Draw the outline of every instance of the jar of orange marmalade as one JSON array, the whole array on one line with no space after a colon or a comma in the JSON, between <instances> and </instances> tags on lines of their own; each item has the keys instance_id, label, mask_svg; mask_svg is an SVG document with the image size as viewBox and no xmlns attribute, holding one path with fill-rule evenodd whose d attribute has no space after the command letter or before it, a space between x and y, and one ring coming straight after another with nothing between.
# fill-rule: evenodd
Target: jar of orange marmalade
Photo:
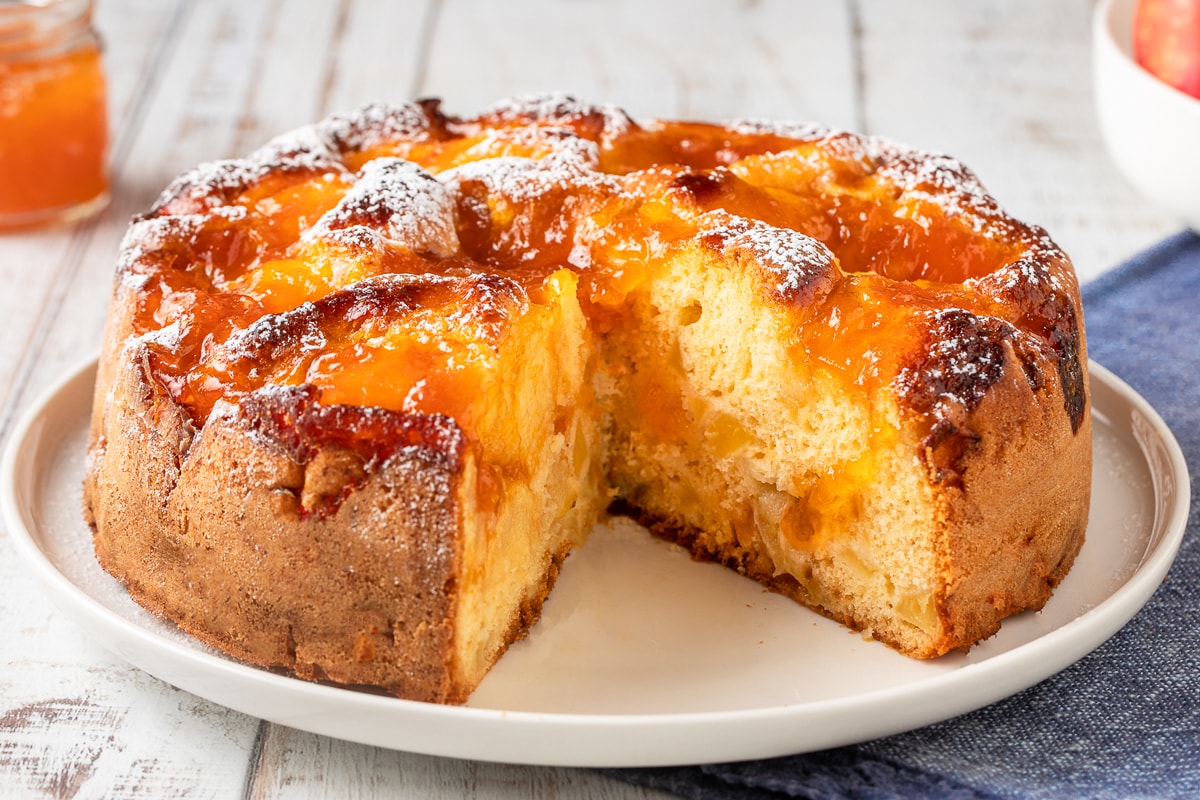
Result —
<instances>
[{"instance_id":1,"label":"jar of orange marmalade","mask_svg":"<svg viewBox=\"0 0 1200 800\"><path fill-rule=\"evenodd\" d=\"M0 0L0 229L79 219L103 207L108 201L106 84L102 66L100 41L92 23L92 0Z\"/></svg>"}]
</instances>

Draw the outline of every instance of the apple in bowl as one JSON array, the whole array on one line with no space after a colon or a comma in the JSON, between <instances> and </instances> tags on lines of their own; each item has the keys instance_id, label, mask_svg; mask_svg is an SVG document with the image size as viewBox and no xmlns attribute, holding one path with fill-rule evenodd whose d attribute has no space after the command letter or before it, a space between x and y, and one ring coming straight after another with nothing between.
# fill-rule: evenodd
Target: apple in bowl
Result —
<instances>
[{"instance_id":1,"label":"apple in bowl","mask_svg":"<svg viewBox=\"0 0 1200 800\"><path fill-rule=\"evenodd\" d=\"M1166 75L1187 77L1200 63L1200 42L1196 38L1200 0L1100 0L1093 21L1093 72L1096 107L1103 139L1117 168L1140 193L1194 229L1200 232L1200 97L1189 95L1186 81L1178 87L1154 71L1161 69ZM1146 51L1147 66L1140 65L1134 51ZM1140 36L1146 38L1143 45L1134 44ZM1171 10L1187 6L1191 11Z\"/></svg>"},{"instance_id":2,"label":"apple in bowl","mask_svg":"<svg viewBox=\"0 0 1200 800\"><path fill-rule=\"evenodd\" d=\"M1135 60L1146 70L1167 84L1196 98L1200 98L1200 0L1138 0L1133 19L1133 47Z\"/></svg>"}]
</instances>

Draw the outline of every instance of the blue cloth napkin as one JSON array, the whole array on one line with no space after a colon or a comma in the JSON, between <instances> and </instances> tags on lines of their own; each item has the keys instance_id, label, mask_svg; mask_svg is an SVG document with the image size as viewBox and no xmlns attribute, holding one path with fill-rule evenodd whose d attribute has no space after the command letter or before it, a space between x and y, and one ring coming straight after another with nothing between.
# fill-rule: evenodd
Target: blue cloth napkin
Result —
<instances>
[{"instance_id":1,"label":"blue cloth napkin","mask_svg":"<svg viewBox=\"0 0 1200 800\"><path fill-rule=\"evenodd\" d=\"M740 800L794 797L818 800L928 797L941 798L1200 798L1200 237L1187 231L1167 239L1083 288L1084 310L1090 356L1128 382L1158 410L1177 437L1189 464L1193 501L1184 542L1168 578L1138 615L1109 641L1065 671L1013 697L961 717L904 734L839 749L759 761L677 768L609 770L618 778L700 800Z\"/></svg>"}]
</instances>

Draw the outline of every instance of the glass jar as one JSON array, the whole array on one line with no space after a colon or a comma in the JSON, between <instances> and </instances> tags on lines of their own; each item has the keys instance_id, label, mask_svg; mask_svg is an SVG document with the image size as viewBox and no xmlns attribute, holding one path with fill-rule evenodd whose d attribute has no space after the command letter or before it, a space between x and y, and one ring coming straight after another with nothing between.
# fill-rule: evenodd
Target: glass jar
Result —
<instances>
[{"instance_id":1,"label":"glass jar","mask_svg":"<svg viewBox=\"0 0 1200 800\"><path fill-rule=\"evenodd\" d=\"M106 83L101 60L101 43L92 23L93 0L0 0L0 229L79 219L102 208L108 201Z\"/></svg>"}]
</instances>

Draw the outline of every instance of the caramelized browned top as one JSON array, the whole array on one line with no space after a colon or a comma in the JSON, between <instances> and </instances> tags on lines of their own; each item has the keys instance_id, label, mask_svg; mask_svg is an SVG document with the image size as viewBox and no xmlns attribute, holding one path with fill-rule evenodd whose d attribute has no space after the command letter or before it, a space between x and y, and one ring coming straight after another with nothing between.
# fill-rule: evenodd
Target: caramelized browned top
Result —
<instances>
[{"instance_id":1,"label":"caramelized browned top","mask_svg":"<svg viewBox=\"0 0 1200 800\"><path fill-rule=\"evenodd\" d=\"M1077 426L1084 409L1076 283L1068 260L1042 232L1005 216L968 170L952 159L908 150L884 141L807 126L666 122L636 123L616 108L582 105L564 96L503 102L476 118L443 115L436 100L401 106L371 106L283 136L245 159L206 164L178 178L126 236L122 266L125 285L137 289L136 334L144 336L155 376L199 423L221 397L235 401L264 385L314 386L321 402L431 414L463 415L473 370L507 318L538 302L547 276L565 267L579 274L580 299L598 331L618 322L625 298L675 248L698 246L757 265L767 301L787 309L796 321L792 352L867 385L890 384L917 409L945 419L950 405L970 407L991 380L1005 341L1026 358L1029 382L1045 381L1041 364L1054 363L1068 395L1066 411Z\"/></svg>"}]
</instances>

